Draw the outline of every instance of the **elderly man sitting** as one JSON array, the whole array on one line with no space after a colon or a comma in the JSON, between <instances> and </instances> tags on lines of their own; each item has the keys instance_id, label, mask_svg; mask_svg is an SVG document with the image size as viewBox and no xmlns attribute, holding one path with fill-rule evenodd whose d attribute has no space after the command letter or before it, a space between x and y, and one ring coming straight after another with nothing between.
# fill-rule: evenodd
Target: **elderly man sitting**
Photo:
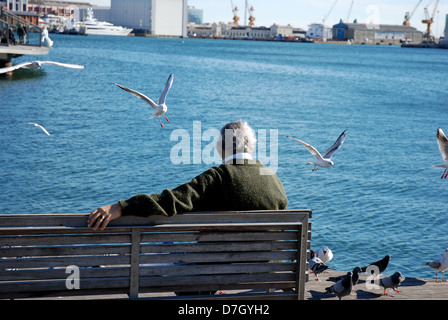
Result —
<instances>
[{"instance_id":1,"label":"elderly man sitting","mask_svg":"<svg viewBox=\"0 0 448 320\"><path fill-rule=\"evenodd\" d=\"M153 215L159 215L172 216L176 214L194 211L231 211L254 210L272 210L287 209L287 197L283 186L277 175L258 161L252 160L252 155L256 142L255 134L252 128L245 121L236 121L225 125L220 131L220 135L216 147L223 161L220 166L210 168L190 181L173 189L165 189L161 194L138 194L126 200L121 200L114 204L101 207L93 211L88 218L88 227L104 230L110 221L126 215L146 216Z\"/></svg>"}]
</instances>

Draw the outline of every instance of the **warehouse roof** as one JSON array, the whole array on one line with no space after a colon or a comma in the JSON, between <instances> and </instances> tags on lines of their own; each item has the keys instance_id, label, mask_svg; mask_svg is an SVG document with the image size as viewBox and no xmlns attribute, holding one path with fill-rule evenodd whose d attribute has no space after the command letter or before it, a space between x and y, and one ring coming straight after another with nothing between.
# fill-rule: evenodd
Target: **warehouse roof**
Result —
<instances>
[{"instance_id":1,"label":"warehouse roof","mask_svg":"<svg viewBox=\"0 0 448 320\"><path fill-rule=\"evenodd\" d=\"M369 30L374 29L384 31L405 32L419 32L416 28L409 26L398 25L394 25L378 24L380 25L361 23L347 23L341 22L332 26L334 27L332 28L347 29Z\"/></svg>"}]
</instances>

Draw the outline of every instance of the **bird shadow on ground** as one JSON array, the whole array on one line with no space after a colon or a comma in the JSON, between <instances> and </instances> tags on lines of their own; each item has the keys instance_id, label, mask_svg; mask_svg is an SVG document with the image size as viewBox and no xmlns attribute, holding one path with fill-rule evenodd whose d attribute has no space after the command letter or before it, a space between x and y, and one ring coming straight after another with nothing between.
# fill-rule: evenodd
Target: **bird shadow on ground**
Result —
<instances>
[{"instance_id":1,"label":"bird shadow on ground","mask_svg":"<svg viewBox=\"0 0 448 320\"><path fill-rule=\"evenodd\" d=\"M357 299L373 299L378 298L382 296L382 294L378 293L374 293L374 292L357 289L356 292Z\"/></svg>"},{"instance_id":2,"label":"bird shadow on ground","mask_svg":"<svg viewBox=\"0 0 448 320\"><path fill-rule=\"evenodd\" d=\"M311 294L312 299L317 299L319 300L324 299L333 298L336 296L333 294L331 294L314 290L309 290L310 296Z\"/></svg>"},{"instance_id":3,"label":"bird shadow on ground","mask_svg":"<svg viewBox=\"0 0 448 320\"><path fill-rule=\"evenodd\" d=\"M423 280L415 278L405 278L405 280L399 285L402 286L422 286L426 284L427 282Z\"/></svg>"}]
</instances>

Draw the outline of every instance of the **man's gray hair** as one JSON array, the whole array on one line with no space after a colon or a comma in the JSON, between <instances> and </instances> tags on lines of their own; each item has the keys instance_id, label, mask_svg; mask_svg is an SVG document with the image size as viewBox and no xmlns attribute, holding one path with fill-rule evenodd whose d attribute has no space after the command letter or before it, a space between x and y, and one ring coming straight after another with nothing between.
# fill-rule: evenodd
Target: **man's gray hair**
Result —
<instances>
[{"instance_id":1,"label":"man's gray hair","mask_svg":"<svg viewBox=\"0 0 448 320\"><path fill-rule=\"evenodd\" d=\"M239 120L234 122L229 123L222 127L217 143L217 148L222 152L223 158L225 158L231 155L239 153L252 153L256 145L257 140L256 139L254 130L252 129L246 121Z\"/></svg>"}]
</instances>

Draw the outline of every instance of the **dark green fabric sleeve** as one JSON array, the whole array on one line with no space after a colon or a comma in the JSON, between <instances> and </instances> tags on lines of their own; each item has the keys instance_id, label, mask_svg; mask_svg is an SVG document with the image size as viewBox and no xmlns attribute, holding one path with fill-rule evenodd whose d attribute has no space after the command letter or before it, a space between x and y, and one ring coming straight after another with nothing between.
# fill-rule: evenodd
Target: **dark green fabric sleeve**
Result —
<instances>
[{"instance_id":1,"label":"dark green fabric sleeve","mask_svg":"<svg viewBox=\"0 0 448 320\"><path fill-rule=\"evenodd\" d=\"M221 200L216 196L221 194L222 182L222 177L218 167L213 167L193 179L189 182L179 186L174 189L166 189L160 194L155 193L150 195L144 194L138 194L127 200L120 200L119 203L122 207L122 216L131 215L141 216L145 217L151 215L160 215L171 216L181 212L188 212L193 210L209 210L212 208L218 208Z\"/></svg>"}]
</instances>

